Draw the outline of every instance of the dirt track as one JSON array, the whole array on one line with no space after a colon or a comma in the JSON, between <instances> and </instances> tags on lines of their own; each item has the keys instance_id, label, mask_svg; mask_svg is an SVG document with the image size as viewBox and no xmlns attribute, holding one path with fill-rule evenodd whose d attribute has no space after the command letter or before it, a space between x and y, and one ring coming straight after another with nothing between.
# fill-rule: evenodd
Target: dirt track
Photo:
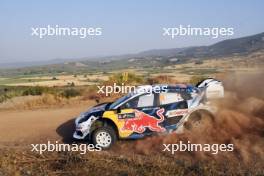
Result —
<instances>
[{"instance_id":1,"label":"dirt track","mask_svg":"<svg viewBox=\"0 0 264 176\"><path fill-rule=\"evenodd\" d=\"M5 144L17 144L34 142L38 142L50 140L70 140L74 123L74 118L87 109L88 107L84 105L79 106L51 109L32 110L18 111L4 111L0 112L0 143Z\"/></svg>"}]
</instances>

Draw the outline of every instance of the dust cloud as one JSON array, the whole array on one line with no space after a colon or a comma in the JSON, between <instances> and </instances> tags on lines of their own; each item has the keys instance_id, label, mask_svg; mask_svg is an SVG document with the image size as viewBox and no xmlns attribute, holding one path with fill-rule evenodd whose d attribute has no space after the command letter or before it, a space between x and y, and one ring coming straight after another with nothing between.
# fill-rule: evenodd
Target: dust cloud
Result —
<instances>
[{"instance_id":1,"label":"dust cloud","mask_svg":"<svg viewBox=\"0 0 264 176\"><path fill-rule=\"evenodd\" d=\"M225 78L223 82L225 89L225 98L214 102L218 110L215 116L214 121L207 124L205 130L195 131L186 131L182 134L173 134L149 137L141 140L134 141L122 142L115 146L114 150L123 153L130 153L146 155L160 155L171 157L193 160L216 160L220 161L223 159L230 161L248 163L256 162L260 163L264 163L264 88L264 73L259 73L257 74L234 74ZM234 151L222 152L220 151L215 155L209 152L192 152L188 151L180 152L179 151L173 154L163 151L164 147L163 144L176 144L182 141L187 144L187 141L197 144L233 144Z\"/></svg>"}]
</instances>

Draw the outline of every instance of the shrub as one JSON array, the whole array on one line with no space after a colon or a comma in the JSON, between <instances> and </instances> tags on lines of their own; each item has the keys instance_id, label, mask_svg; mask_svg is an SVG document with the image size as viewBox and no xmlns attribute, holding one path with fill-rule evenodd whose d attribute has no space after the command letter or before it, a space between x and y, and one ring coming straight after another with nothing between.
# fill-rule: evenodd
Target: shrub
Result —
<instances>
[{"instance_id":1,"label":"shrub","mask_svg":"<svg viewBox=\"0 0 264 176\"><path fill-rule=\"evenodd\" d=\"M172 76L164 75L159 75L161 76L152 77L154 78L149 78L147 79L147 83L152 85L153 84L160 84L164 83L167 84L174 83L178 82L170 77Z\"/></svg>"},{"instance_id":2,"label":"shrub","mask_svg":"<svg viewBox=\"0 0 264 176\"><path fill-rule=\"evenodd\" d=\"M5 94L4 94L0 96L0 103L1 103L7 100L8 99L10 98Z\"/></svg>"},{"instance_id":3,"label":"shrub","mask_svg":"<svg viewBox=\"0 0 264 176\"><path fill-rule=\"evenodd\" d=\"M36 86L38 87L33 87L27 88L27 89L23 91L22 95L24 96L33 95L34 96L38 95L42 95L44 93L45 89L44 87L40 87Z\"/></svg>"},{"instance_id":4,"label":"shrub","mask_svg":"<svg viewBox=\"0 0 264 176\"><path fill-rule=\"evenodd\" d=\"M203 61L201 60L196 60L195 63L197 65L203 64Z\"/></svg>"},{"instance_id":5,"label":"shrub","mask_svg":"<svg viewBox=\"0 0 264 176\"><path fill-rule=\"evenodd\" d=\"M207 78L206 76L193 76L191 77L189 82L193 85L195 85Z\"/></svg>"},{"instance_id":6,"label":"shrub","mask_svg":"<svg viewBox=\"0 0 264 176\"><path fill-rule=\"evenodd\" d=\"M133 73L121 74L123 73L119 73L115 74L109 77L109 81L107 82L114 83L121 85L123 83L127 83L131 84L136 83L142 83L143 81L142 77L137 75Z\"/></svg>"},{"instance_id":7,"label":"shrub","mask_svg":"<svg viewBox=\"0 0 264 176\"><path fill-rule=\"evenodd\" d=\"M79 96L81 95L80 91L76 89L70 88L72 89L65 89L62 93L61 95L64 97L69 98Z\"/></svg>"},{"instance_id":8,"label":"shrub","mask_svg":"<svg viewBox=\"0 0 264 176\"><path fill-rule=\"evenodd\" d=\"M16 105L17 108L28 109L32 109L42 107L48 107L54 105L58 105L62 103L63 101L63 99L57 96L50 94L43 94L42 96L38 97L35 99L31 99L27 100L27 98L23 103L19 104Z\"/></svg>"}]
</instances>

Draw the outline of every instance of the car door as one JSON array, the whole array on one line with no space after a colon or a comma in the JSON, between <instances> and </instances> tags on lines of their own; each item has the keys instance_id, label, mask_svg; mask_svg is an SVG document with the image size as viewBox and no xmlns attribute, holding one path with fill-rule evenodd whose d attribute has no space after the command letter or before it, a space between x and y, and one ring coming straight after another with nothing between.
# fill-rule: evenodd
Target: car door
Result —
<instances>
[{"instance_id":1,"label":"car door","mask_svg":"<svg viewBox=\"0 0 264 176\"><path fill-rule=\"evenodd\" d=\"M163 112L161 112L160 108L157 103L158 95L159 94L144 94L130 100L122 105L121 107L121 111L118 115L119 119L124 121L124 126L123 124L122 130L128 130L133 131L134 136L137 135L138 137L143 136L150 134L154 132L161 132L165 131L165 127L164 129L162 123L164 120L164 116Z\"/></svg>"},{"instance_id":2,"label":"car door","mask_svg":"<svg viewBox=\"0 0 264 176\"><path fill-rule=\"evenodd\" d=\"M188 106L187 101L181 92L176 92L170 91L172 92L168 92L160 93L159 96L159 100L160 108L164 108L165 109L164 116L165 114L165 119L163 123L163 126L168 130L172 129L172 130L176 129L177 125L177 124L181 119L182 117L188 113Z\"/></svg>"}]
</instances>

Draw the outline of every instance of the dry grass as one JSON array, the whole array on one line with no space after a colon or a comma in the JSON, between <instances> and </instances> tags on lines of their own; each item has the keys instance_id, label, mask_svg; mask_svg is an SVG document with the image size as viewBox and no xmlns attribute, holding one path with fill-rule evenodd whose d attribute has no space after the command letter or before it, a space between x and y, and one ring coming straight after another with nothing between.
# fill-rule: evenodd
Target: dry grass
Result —
<instances>
[{"instance_id":1,"label":"dry grass","mask_svg":"<svg viewBox=\"0 0 264 176\"><path fill-rule=\"evenodd\" d=\"M30 80L30 82L15 83L17 82L5 84L3 85L16 86L42 86L47 87L62 86L66 86L71 84L74 83L74 85L79 86L89 85L93 85L100 80L104 81L108 79L108 76L107 76L100 74L95 74L91 75L61 75L49 76L29 77L25 77L20 79L23 80Z\"/></svg>"},{"instance_id":2,"label":"dry grass","mask_svg":"<svg viewBox=\"0 0 264 176\"><path fill-rule=\"evenodd\" d=\"M88 100L83 100L82 97L76 97L68 99L64 97L51 94L44 94L40 96L27 96L15 97L5 102L0 104L0 110L30 110L44 108L54 108L58 107L69 106L79 104L87 104L85 103L92 100L86 99Z\"/></svg>"},{"instance_id":3,"label":"dry grass","mask_svg":"<svg viewBox=\"0 0 264 176\"><path fill-rule=\"evenodd\" d=\"M58 152L48 153L41 155L27 151L7 149L1 149L0 152L1 156L0 161L0 175L41 175L86 175L121 175L180 175L178 176L185 175L260 175L264 174L263 168L260 167L254 163L247 165L240 162L229 162L228 160L219 162L214 160L208 161L202 161L196 162L188 160L173 158L159 154L156 154L151 156L134 154L124 155L115 154L112 152L99 152L95 153L90 152L85 155L82 155L75 152Z\"/></svg>"}]
</instances>

